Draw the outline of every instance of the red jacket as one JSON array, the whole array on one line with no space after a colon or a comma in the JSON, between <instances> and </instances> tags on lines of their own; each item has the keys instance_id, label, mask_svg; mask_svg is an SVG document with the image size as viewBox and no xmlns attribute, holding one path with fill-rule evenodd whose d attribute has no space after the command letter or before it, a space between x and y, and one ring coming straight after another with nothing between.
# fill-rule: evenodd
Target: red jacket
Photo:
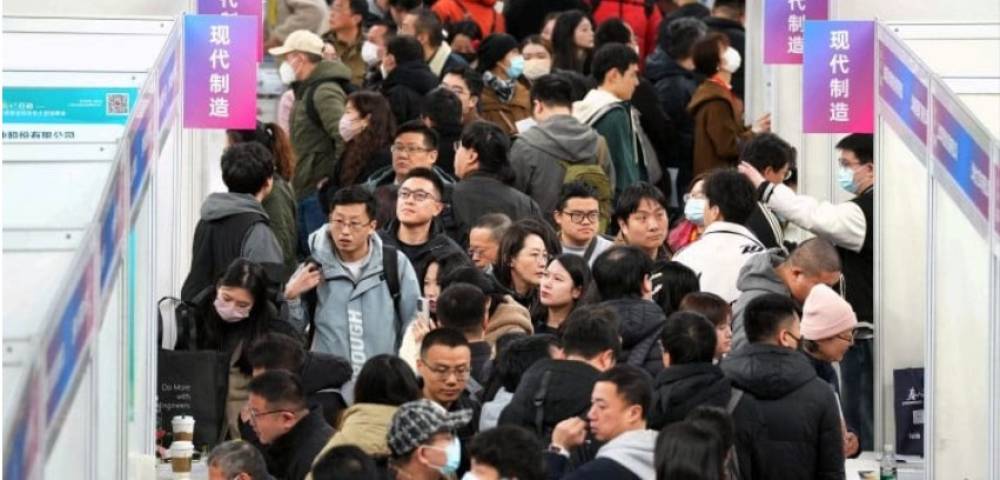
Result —
<instances>
[{"instance_id":1,"label":"red jacket","mask_svg":"<svg viewBox=\"0 0 1000 480\"><path fill-rule=\"evenodd\" d=\"M495 11L496 0L439 0L432 6L432 11L436 13L443 23L447 24L469 19L475 21L482 32L484 38L492 33L500 33L505 32L504 16Z\"/></svg>"},{"instance_id":2,"label":"red jacket","mask_svg":"<svg viewBox=\"0 0 1000 480\"><path fill-rule=\"evenodd\" d=\"M630 25L638 41L639 46L640 66L645 65L645 57L655 49L657 40L659 25L662 19L660 11L654 4L646 5L646 0L592 0L592 4L598 4L592 15L595 21L595 28L608 18L620 18L625 22Z\"/></svg>"}]
</instances>

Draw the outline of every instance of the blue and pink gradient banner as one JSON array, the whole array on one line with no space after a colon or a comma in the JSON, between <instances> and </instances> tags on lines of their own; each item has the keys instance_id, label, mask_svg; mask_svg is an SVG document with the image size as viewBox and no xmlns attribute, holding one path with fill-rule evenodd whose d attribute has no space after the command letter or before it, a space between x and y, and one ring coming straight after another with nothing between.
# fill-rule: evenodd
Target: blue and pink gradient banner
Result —
<instances>
[{"instance_id":1,"label":"blue and pink gradient banner","mask_svg":"<svg viewBox=\"0 0 1000 480\"><path fill-rule=\"evenodd\" d=\"M256 90L257 69L256 56L257 18L249 16L211 15L189 15L184 17L184 128L251 129L255 127L256 117Z\"/></svg>"},{"instance_id":2,"label":"blue and pink gradient banner","mask_svg":"<svg viewBox=\"0 0 1000 480\"><path fill-rule=\"evenodd\" d=\"M198 0L197 11L198 15L235 15L254 16L257 20L257 37L256 42L257 60L262 61L264 52L263 45L263 8L261 0Z\"/></svg>"},{"instance_id":3,"label":"blue and pink gradient banner","mask_svg":"<svg viewBox=\"0 0 1000 480\"><path fill-rule=\"evenodd\" d=\"M764 7L764 64L801 64L803 60L803 40L804 28L806 20L827 20L829 15L829 0L766 0Z\"/></svg>"},{"instance_id":4,"label":"blue and pink gradient banner","mask_svg":"<svg viewBox=\"0 0 1000 480\"><path fill-rule=\"evenodd\" d=\"M805 133L872 133L874 129L874 83L875 23L870 21L807 21L804 35L803 86L803 129Z\"/></svg>"},{"instance_id":5,"label":"blue and pink gradient banner","mask_svg":"<svg viewBox=\"0 0 1000 480\"><path fill-rule=\"evenodd\" d=\"M926 80L928 73L919 69L911 59L899 56L888 44L879 41L879 96L907 128L914 138L926 149L928 125L929 121L928 114L929 90Z\"/></svg>"},{"instance_id":6,"label":"blue and pink gradient banner","mask_svg":"<svg viewBox=\"0 0 1000 480\"><path fill-rule=\"evenodd\" d=\"M968 127L960 122L957 115L952 113L944 102L935 95L933 101L934 130L932 134L932 153L938 164L948 172L963 194L975 208L983 221L988 221L990 204L989 186L990 160L987 147L980 146Z\"/></svg>"}]
</instances>

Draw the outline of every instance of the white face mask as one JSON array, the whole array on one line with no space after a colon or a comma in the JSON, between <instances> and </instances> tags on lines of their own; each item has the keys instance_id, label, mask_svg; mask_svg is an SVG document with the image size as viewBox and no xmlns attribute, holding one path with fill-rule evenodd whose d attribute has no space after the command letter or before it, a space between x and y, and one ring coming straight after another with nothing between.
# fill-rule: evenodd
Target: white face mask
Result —
<instances>
[{"instance_id":1,"label":"white face mask","mask_svg":"<svg viewBox=\"0 0 1000 480\"><path fill-rule=\"evenodd\" d=\"M379 69L383 80L387 79L388 75L391 71L386 69L384 63L379 65Z\"/></svg>"},{"instance_id":2,"label":"white face mask","mask_svg":"<svg viewBox=\"0 0 1000 480\"><path fill-rule=\"evenodd\" d=\"M362 46L361 51L361 56L363 60L368 66L372 66L378 63L378 46L372 42L368 41L365 41Z\"/></svg>"},{"instance_id":3,"label":"white face mask","mask_svg":"<svg viewBox=\"0 0 1000 480\"><path fill-rule=\"evenodd\" d=\"M344 114L341 118L339 124L339 133L345 142L352 140L355 136L363 130L365 126L365 122L353 115Z\"/></svg>"},{"instance_id":4,"label":"white face mask","mask_svg":"<svg viewBox=\"0 0 1000 480\"><path fill-rule=\"evenodd\" d=\"M286 58L286 61L281 63L279 67L278 73L280 79L283 84L288 85L292 83L297 80L296 73L294 68Z\"/></svg>"},{"instance_id":5,"label":"white face mask","mask_svg":"<svg viewBox=\"0 0 1000 480\"><path fill-rule=\"evenodd\" d=\"M551 72L551 59L531 59L525 61L524 64L523 75L529 80L534 80Z\"/></svg>"},{"instance_id":6,"label":"white face mask","mask_svg":"<svg viewBox=\"0 0 1000 480\"><path fill-rule=\"evenodd\" d=\"M741 66L742 59L738 51L731 46L726 49L723 55L723 64L721 68L730 73L735 73Z\"/></svg>"}]
</instances>

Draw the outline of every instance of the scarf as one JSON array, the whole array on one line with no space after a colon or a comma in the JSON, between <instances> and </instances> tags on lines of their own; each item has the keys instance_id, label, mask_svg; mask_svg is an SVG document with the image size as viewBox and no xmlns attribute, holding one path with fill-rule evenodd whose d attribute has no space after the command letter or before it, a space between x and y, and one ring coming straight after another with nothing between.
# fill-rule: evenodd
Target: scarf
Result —
<instances>
[{"instance_id":1,"label":"scarf","mask_svg":"<svg viewBox=\"0 0 1000 480\"><path fill-rule=\"evenodd\" d=\"M486 85L496 93L501 102L508 103L513 98L516 80L512 79L508 80L502 80L491 72L489 71L483 73L483 80Z\"/></svg>"}]
</instances>

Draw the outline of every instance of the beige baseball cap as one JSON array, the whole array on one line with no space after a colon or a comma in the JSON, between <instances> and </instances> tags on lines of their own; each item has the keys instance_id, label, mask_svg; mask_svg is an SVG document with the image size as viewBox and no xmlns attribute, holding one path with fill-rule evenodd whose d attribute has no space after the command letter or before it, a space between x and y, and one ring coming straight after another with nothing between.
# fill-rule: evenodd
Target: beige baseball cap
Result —
<instances>
[{"instance_id":1,"label":"beige baseball cap","mask_svg":"<svg viewBox=\"0 0 1000 480\"><path fill-rule=\"evenodd\" d=\"M284 55L291 52L301 52L322 55L324 43L322 39L316 34L308 30L298 30L291 33L286 39L282 46L272 48L267 51L272 55L277 56Z\"/></svg>"}]
</instances>

